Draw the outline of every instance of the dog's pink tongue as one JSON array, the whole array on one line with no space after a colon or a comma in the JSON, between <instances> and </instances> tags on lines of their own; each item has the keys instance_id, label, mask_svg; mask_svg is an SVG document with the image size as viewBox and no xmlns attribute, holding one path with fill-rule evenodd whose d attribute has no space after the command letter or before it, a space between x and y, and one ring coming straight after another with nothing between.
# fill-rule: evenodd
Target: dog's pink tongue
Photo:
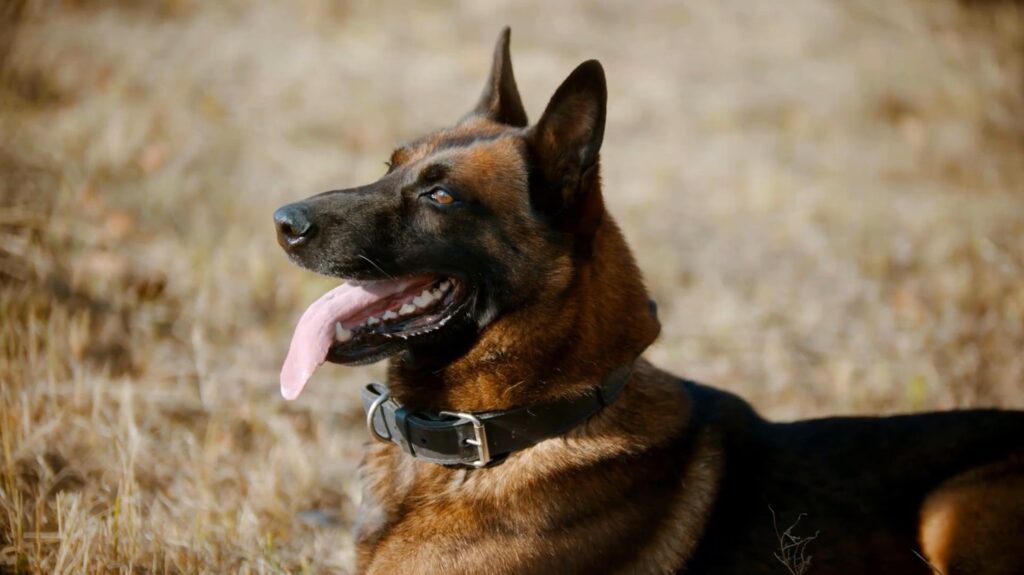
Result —
<instances>
[{"instance_id":1,"label":"dog's pink tongue","mask_svg":"<svg viewBox=\"0 0 1024 575\"><path fill-rule=\"evenodd\" d=\"M290 400L297 398L316 369L323 364L334 338L336 323L350 319L369 306L410 287L416 280L379 281L368 285L343 284L329 291L308 307L298 322L280 375L281 393L285 399Z\"/></svg>"}]
</instances>

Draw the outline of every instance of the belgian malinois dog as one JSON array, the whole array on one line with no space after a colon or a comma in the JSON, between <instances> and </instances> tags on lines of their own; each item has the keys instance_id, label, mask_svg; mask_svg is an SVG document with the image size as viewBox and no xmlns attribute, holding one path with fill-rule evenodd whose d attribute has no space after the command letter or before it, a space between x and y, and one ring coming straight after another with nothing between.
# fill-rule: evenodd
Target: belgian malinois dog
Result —
<instances>
[{"instance_id":1,"label":"belgian malinois dog","mask_svg":"<svg viewBox=\"0 0 1024 575\"><path fill-rule=\"evenodd\" d=\"M283 396L293 400L321 363L359 364L391 358L386 386L372 384L363 390L368 432L375 439L362 466L364 490L356 532L359 572L378 574L673 573L783 574L1023 574L1024 570L1024 412L977 410L878 418L858 417L774 423L764 420L741 398L663 372L640 357L661 329L632 254L603 202L599 168L606 113L606 80L598 61L582 62L557 89L538 122L530 126L513 77L507 28L498 39L489 79L477 106L451 128L429 134L394 151L383 178L365 186L322 193L275 212L279 243L299 266L347 281L312 304L299 321L281 376Z\"/></svg>"}]
</instances>

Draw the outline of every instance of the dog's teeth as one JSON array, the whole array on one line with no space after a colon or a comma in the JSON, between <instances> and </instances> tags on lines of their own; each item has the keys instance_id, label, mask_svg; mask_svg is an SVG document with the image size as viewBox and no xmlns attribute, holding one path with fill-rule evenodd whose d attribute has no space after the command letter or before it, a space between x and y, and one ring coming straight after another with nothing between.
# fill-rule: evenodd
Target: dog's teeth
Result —
<instances>
[{"instance_id":1,"label":"dog's teeth","mask_svg":"<svg viewBox=\"0 0 1024 575\"><path fill-rule=\"evenodd\" d=\"M398 311L399 315L408 315L413 314L416 310L416 306L409 303L405 303Z\"/></svg>"},{"instance_id":2,"label":"dog's teeth","mask_svg":"<svg viewBox=\"0 0 1024 575\"><path fill-rule=\"evenodd\" d=\"M388 310L383 314L382 319L386 321L398 318L398 314L396 313L392 310Z\"/></svg>"},{"instance_id":3,"label":"dog's teeth","mask_svg":"<svg viewBox=\"0 0 1024 575\"><path fill-rule=\"evenodd\" d=\"M446 292L450 289L451 285L451 284L450 280L446 280L440 284L439 288L442 292Z\"/></svg>"},{"instance_id":4,"label":"dog's teeth","mask_svg":"<svg viewBox=\"0 0 1024 575\"><path fill-rule=\"evenodd\" d=\"M380 319L374 316L370 316L364 323L368 326L372 326L380 323Z\"/></svg>"},{"instance_id":5,"label":"dog's teeth","mask_svg":"<svg viewBox=\"0 0 1024 575\"><path fill-rule=\"evenodd\" d=\"M434 289L431 293L433 297L436 300L440 300L443 296L443 292L439 289Z\"/></svg>"},{"instance_id":6,"label":"dog's teeth","mask_svg":"<svg viewBox=\"0 0 1024 575\"><path fill-rule=\"evenodd\" d=\"M430 304L434 299L433 294L428 290L424 290L419 296L415 297L412 301L413 305L421 308L426 306Z\"/></svg>"},{"instance_id":7,"label":"dog's teeth","mask_svg":"<svg viewBox=\"0 0 1024 575\"><path fill-rule=\"evenodd\" d=\"M344 328L340 322L336 323L335 330L335 340L341 343L349 341L352 337L352 332Z\"/></svg>"}]
</instances>

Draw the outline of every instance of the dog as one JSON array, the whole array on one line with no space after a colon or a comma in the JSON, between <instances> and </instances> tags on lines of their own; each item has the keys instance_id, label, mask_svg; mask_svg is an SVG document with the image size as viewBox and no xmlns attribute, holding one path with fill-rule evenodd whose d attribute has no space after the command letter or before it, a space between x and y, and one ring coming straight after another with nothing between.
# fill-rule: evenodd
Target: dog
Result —
<instances>
[{"instance_id":1,"label":"dog","mask_svg":"<svg viewBox=\"0 0 1024 575\"><path fill-rule=\"evenodd\" d=\"M824 574L1022 574L1024 566L1024 411L972 410L889 417L843 417L785 423L766 422L742 398L662 372L640 356L659 334L660 325L629 247L603 201L599 170L607 101L605 73L597 60L584 61L557 89L537 123L529 125L513 75L507 27L498 40L489 77L477 106L451 128L432 133L393 151L385 176L366 186L325 192L275 211L278 242L297 265L347 281L312 304L299 321L281 374L282 394L293 400L321 363L359 364L390 358L386 386L371 384L362 391L371 443L360 469L364 490L355 532L359 573L609 573Z\"/></svg>"}]
</instances>

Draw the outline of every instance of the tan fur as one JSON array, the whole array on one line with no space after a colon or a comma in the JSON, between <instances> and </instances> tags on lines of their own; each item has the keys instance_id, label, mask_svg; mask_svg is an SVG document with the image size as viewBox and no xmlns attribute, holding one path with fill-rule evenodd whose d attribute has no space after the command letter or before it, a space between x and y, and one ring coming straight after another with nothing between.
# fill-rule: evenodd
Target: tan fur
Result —
<instances>
[{"instance_id":1,"label":"tan fur","mask_svg":"<svg viewBox=\"0 0 1024 575\"><path fill-rule=\"evenodd\" d=\"M1008 575L1024 573L1024 463L1020 461L1009 461L965 473L951 480L930 495L923 506L920 533L922 549L930 562L945 575L974 574Z\"/></svg>"},{"instance_id":2,"label":"tan fur","mask_svg":"<svg viewBox=\"0 0 1024 575\"><path fill-rule=\"evenodd\" d=\"M367 573L518 573L597 572L590 553L580 553L580 546L618 546L631 528L650 532L622 572L668 572L684 562L697 543L712 502L720 468L715 437L701 436L674 492L664 503L670 509L657 525L637 525L637 516L628 499L629 488L639 480L627 462L631 455L643 453L679 434L686 424L687 398L662 373L643 362L623 397L591 421L561 438L550 439L511 457L498 468L477 470L449 469L411 459L392 446L376 446L367 457L364 473L366 488L363 513L380 519L359 529L360 569ZM587 518L564 527L558 525L576 514ZM578 493L578 497L565 498L566 489Z\"/></svg>"}]
</instances>

